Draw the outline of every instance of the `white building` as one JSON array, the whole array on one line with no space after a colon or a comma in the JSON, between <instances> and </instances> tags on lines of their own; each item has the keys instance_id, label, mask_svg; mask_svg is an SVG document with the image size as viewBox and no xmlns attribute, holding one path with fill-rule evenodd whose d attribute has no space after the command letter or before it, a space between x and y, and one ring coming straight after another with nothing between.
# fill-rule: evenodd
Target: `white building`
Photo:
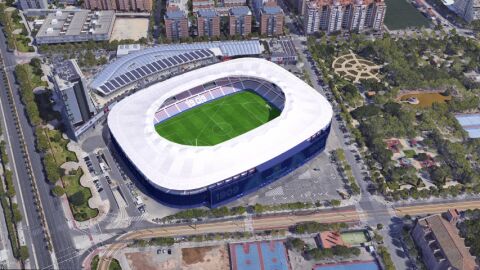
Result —
<instances>
[{"instance_id":1,"label":"white building","mask_svg":"<svg viewBox=\"0 0 480 270\"><path fill-rule=\"evenodd\" d=\"M476 20L480 20L480 0L456 0L453 5L454 9L457 14L468 22L470 22Z\"/></svg>"}]
</instances>

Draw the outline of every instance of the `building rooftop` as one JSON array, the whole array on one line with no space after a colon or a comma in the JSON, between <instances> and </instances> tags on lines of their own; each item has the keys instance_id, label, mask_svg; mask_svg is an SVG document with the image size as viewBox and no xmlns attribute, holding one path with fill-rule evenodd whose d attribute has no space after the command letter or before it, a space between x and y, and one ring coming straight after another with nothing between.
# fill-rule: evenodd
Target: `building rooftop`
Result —
<instances>
[{"instance_id":1,"label":"building rooftop","mask_svg":"<svg viewBox=\"0 0 480 270\"><path fill-rule=\"evenodd\" d=\"M262 9L265 14L273 15L276 14L283 13L283 10L278 6L264 6Z\"/></svg>"},{"instance_id":2,"label":"building rooftop","mask_svg":"<svg viewBox=\"0 0 480 270\"><path fill-rule=\"evenodd\" d=\"M418 222L424 229L429 230L433 233L438 244L443 252L444 255L449 262L455 269L464 270L476 269L477 264L476 264L475 259L470 253L464 242L460 237L456 228L444 219L439 213L419 220Z\"/></svg>"},{"instance_id":3,"label":"building rooftop","mask_svg":"<svg viewBox=\"0 0 480 270\"><path fill-rule=\"evenodd\" d=\"M250 8L246 6L237 6L239 7L235 7L231 8L230 13L231 15L240 16L250 15L252 14Z\"/></svg>"},{"instance_id":4,"label":"building rooftop","mask_svg":"<svg viewBox=\"0 0 480 270\"><path fill-rule=\"evenodd\" d=\"M197 12L197 14L200 18L201 17L209 18L218 17L219 15L217 11L213 9L202 9Z\"/></svg>"},{"instance_id":5,"label":"building rooftop","mask_svg":"<svg viewBox=\"0 0 480 270\"><path fill-rule=\"evenodd\" d=\"M480 138L480 113L472 114L458 114L455 116L457 120L464 130L468 133L470 139L471 138Z\"/></svg>"},{"instance_id":6,"label":"building rooftop","mask_svg":"<svg viewBox=\"0 0 480 270\"><path fill-rule=\"evenodd\" d=\"M96 34L108 34L115 20L115 15L114 11L96 11L94 12L86 10L81 10L63 11L59 10L54 13L50 13L45 19L43 24L37 33L36 38L62 36L68 36Z\"/></svg>"},{"instance_id":7,"label":"building rooftop","mask_svg":"<svg viewBox=\"0 0 480 270\"><path fill-rule=\"evenodd\" d=\"M186 18L185 13L183 11L177 10L170 10L172 11L167 11L165 17L168 19L173 19L171 20L180 19Z\"/></svg>"},{"instance_id":8,"label":"building rooftop","mask_svg":"<svg viewBox=\"0 0 480 270\"><path fill-rule=\"evenodd\" d=\"M119 56L123 56L135 51L138 51L142 49L142 46L139 44L121 44L123 45L118 45L117 50L117 57Z\"/></svg>"},{"instance_id":9,"label":"building rooftop","mask_svg":"<svg viewBox=\"0 0 480 270\"><path fill-rule=\"evenodd\" d=\"M293 43L292 40L288 39L272 39L270 43L269 43L272 56L297 56L297 52L296 51Z\"/></svg>"},{"instance_id":10,"label":"building rooftop","mask_svg":"<svg viewBox=\"0 0 480 270\"><path fill-rule=\"evenodd\" d=\"M79 79L83 76L80 69L77 64L75 59L64 61L62 62L54 65L54 74L55 74L61 79L67 81L74 81Z\"/></svg>"}]
</instances>

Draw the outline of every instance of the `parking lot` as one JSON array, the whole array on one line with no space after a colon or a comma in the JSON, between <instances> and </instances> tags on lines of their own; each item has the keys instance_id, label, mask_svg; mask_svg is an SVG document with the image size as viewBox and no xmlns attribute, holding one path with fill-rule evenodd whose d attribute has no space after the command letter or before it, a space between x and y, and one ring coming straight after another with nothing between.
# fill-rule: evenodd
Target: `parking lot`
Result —
<instances>
[{"instance_id":1,"label":"parking lot","mask_svg":"<svg viewBox=\"0 0 480 270\"><path fill-rule=\"evenodd\" d=\"M318 201L322 202L334 199L341 199L337 190L343 189L343 184L340 176L337 171L336 166L330 159L328 151L327 150L306 164L290 174L263 188L232 203L231 206L248 204L252 205L256 203L265 204L275 204L295 202L309 202L314 203Z\"/></svg>"}]
</instances>

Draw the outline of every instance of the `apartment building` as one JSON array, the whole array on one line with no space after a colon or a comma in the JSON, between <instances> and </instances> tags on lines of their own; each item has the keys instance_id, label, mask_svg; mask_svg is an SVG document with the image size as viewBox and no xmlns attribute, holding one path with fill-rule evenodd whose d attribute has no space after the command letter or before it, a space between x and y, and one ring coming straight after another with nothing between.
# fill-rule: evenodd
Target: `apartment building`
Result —
<instances>
[{"instance_id":1,"label":"apartment building","mask_svg":"<svg viewBox=\"0 0 480 270\"><path fill-rule=\"evenodd\" d=\"M478 266L473 256L469 253L469 248L465 246L464 240L460 238L458 230L455 225L456 219L450 219L450 222L439 214L436 214L425 218L419 219L416 224L411 233L416 244L421 250L422 257L427 269L432 270L459 269L457 270L477 270Z\"/></svg>"},{"instance_id":2,"label":"apartment building","mask_svg":"<svg viewBox=\"0 0 480 270\"><path fill-rule=\"evenodd\" d=\"M84 8L92 10L107 10L128 11L137 11L148 12L152 11L152 0L84 0Z\"/></svg>"},{"instance_id":3,"label":"apartment building","mask_svg":"<svg viewBox=\"0 0 480 270\"><path fill-rule=\"evenodd\" d=\"M189 36L188 21L186 14L182 11L178 10L171 10L167 11L164 17L166 34L167 39L172 40L178 40L182 38L185 38Z\"/></svg>"},{"instance_id":4,"label":"apartment building","mask_svg":"<svg viewBox=\"0 0 480 270\"><path fill-rule=\"evenodd\" d=\"M261 9L260 16L260 35L275 36L283 34L284 16L283 10L279 6L275 5L266 5Z\"/></svg>"},{"instance_id":5,"label":"apartment building","mask_svg":"<svg viewBox=\"0 0 480 270\"><path fill-rule=\"evenodd\" d=\"M229 33L231 36L238 35L245 36L251 34L252 22L252 13L250 9L246 6L241 6L239 7L234 7L230 9L229 14Z\"/></svg>"},{"instance_id":6,"label":"apartment building","mask_svg":"<svg viewBox=\"0 0 480 270\"><path fill-rule=\"evenodd\" d=\"M220 16L218 12L212 9L201 9L203 10L199 10L196 14L197 22L197 26L198 36L201 36L216 37L220 36Z\"/></svg>"},{"instance_id":7,"label":"apartment building","mask_svg":"<svg viewBox=\"0 0 480 270\"><path fill-rule=\"evenodd\" d=\"M383 0L348 0L344 1L334 0L315 0L307 3L305 9L304 24L304 28L307 34L312 34L319 31L323 31L330 33L340 31L356 31L361 32L367 29L372 29L376 31L382 30L386 10L386 6Z\"/></svg>"}]
</instances>

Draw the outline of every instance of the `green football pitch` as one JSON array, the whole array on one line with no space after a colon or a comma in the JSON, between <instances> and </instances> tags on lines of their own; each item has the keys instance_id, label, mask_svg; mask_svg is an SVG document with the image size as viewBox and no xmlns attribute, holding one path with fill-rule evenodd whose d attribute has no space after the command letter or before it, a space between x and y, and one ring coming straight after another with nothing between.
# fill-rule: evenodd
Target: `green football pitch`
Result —
<instances>
[{"instance_id":1,"label":"green football pitch","mask_svg":"<svg viewBox=\"0 0 480 270\"><path fill-rule=\"evenodd\" d=\"M202 146L208 146L215 145L247 132L275 118L280 115L281 111L273 106L269 105L267 101L255 93L250 91L242 91L213 101L196 107L175 116L155 126L155 128L159 135L173 142L185 145Z\"/></svg>"}]
</instances>

